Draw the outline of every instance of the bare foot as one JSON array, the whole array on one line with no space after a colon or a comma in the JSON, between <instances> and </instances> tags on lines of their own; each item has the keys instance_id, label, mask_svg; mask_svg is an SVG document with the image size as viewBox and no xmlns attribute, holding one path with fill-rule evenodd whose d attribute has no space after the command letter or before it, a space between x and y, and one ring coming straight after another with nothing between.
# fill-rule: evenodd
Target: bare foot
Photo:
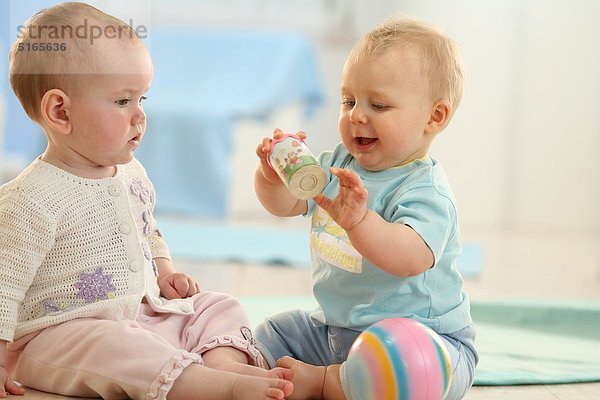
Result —
<instances>
[{"instance_id":1,"label":"bare foot","mask_svg":"<svg viewBox=\"0 0 600 400\"><path fill-rule=\"evenodd\" d=\"M287 356L284 356L276 362L276 366L292 371L292 380L295 389L292 395L286 398L289 400L322 399L322 391L327 368L324 366L316 366L305 363Z\"/></svg>"},{"instance_id":2,"label":"bare foot","mask_svg":"<svg viewBox=\"0 0 600 400\"><path fill-rule=\"evenodd\" d=\"M292 382L280 379L269 379L252 376L239 375L241 377L237 380L232 389L232 400L279 400L288 399L294 388Z\"/></svg>"},{"instance_id":3,"label":"bare foot","mask_svg":"<svg viewBox=\"0 0 600 400\"><path fill-rule=\"evenodd\" d=\"M168 394L169 400L186 400L198 398L200 392L203 399L212 400L281 400L289 398L295 387L291 381L277 378L269 378L245 375L227 371L222 371L197 364L192 364L185 368L174 382Z\"/></svg>"}]
</instances>

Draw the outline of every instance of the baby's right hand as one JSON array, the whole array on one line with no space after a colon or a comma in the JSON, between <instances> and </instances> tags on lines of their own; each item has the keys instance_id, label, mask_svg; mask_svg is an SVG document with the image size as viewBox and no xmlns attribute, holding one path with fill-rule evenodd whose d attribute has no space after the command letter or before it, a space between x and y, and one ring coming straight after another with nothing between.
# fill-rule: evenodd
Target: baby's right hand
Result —
<instances>
[{"instance_id":1,"label":"baby's right hand","mask_svg":"<svg viewBox=\"0 0 600 400\"><path fill-rule=\"evenodd\" d=\"M2 384L0 387L0 398L6 398L8 394L21 396L25 394L25 389L10 378L6 369L0 366L0 381Z\"/></svg>"},{"instance_id":2,"label":"baby's right hand","mask_svg":"<svg viewBox=\"0 0 600 400\"><path fill-rule=\"evenodd\" d=\"M281 129L277 128L273 131L273 135L271 138L267 137L263 138L261 143L257 146L256 153L260 160L261 171L263 176L268 182L273 183L282 183L281 180L275 171L271 166L268 161L269 153L270 153L273 140L277 139L284 135L284 133ZM297 135L304 140L306 137L306 133L302 132L298 132Z\"/></svg>"}]
</instances>

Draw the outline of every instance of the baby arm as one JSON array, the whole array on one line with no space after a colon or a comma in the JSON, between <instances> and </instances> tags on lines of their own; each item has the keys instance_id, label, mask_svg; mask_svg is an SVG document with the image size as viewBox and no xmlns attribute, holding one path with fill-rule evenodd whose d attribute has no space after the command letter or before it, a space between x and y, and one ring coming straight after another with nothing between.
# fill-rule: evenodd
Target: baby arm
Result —
<instances>
[{"instance_id":1,"label":"baby arm","mask_svg":"<svg viewBox=\"0 0 600 400\"><path fill-rule=\"evenodd\" d=\"M0 387L0 398L4 398L7 397L7 394L18 395L22 395L25 393L25 389L14 382L10 377L5 367L6 365L5 355L7 342L3 340L0 340L0 381L2 384Z\"/></svg>"},{"instance_id":2,"label":"baby arm","mask_svg":"<svg viewBox=\"0 0 600 400\"><path fill-rule=\"evenodd\" d=\"M315 197L316 204L326 210L333 220L346 231L351 242L357 251L372 263L388 273L398 276L412 276L420 274L432 266L434 261L432 252L423 240L412 228L403 224L386 222L381 216L367 208L368 193L362 184L360 177L353 172L345 169L332 168L332 173L339 178L339 192L336 198L330 199L322 195Z\"/></svg>"},{"instance_id":3,"label":"baby arm","mask_svg":"<svg viewBox=\"0 0 600 400\"><path fill-rule=\"evenodd\" d=\"M279 128L274 130L273 138L263 138L262 142L257 146L256 153L259 158L259 164L255 172L254 185L257 197L265 209L275 216L285 217L286 216L294 216L302 214L307 211L307 202L304 200L299 200L293 197L285 185L281 180L275 171L271 167L267 161L273 139L280 137L284 134ZM298 135L304 139L307 135L301 132Z\"/></svg>"},{"instance_id":4,"label":"baby arm","mask_svg":"<svg viewBox=\"0 0 600 400\"><path fill-rule=\"evenodd\" d=\"M178 272L173 268L171 261L167 258L154 258L158 271L158 277L157 279L161 294L165 299L186 298L200 292L200 287L196 280L187 274Z\"/></svg>"}]
</instances>

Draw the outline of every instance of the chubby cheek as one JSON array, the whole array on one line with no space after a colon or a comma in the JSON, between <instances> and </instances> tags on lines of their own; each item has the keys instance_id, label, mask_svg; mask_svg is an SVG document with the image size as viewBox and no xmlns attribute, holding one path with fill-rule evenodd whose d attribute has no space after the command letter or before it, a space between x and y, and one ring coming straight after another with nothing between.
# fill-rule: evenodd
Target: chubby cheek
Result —
<instances>
[{"instance_id":1,"label":"chubby cheek","mask_svg":"<svg viewBox=\"0 0 600 400\"><path fill-rule=\"evenodd\" d=\"M348 120L344 119L341 116L338 122L338 128L340 136L342 140L342 141L348 150L351 150L351 147L353 143L352 134L350 128Z\"/></svg>"},{"instance_id":2,"label":"chubby cheek","mask_svg":"<svg viewBox=\"0 0 600 400\"><path fill-rule=\"evenodd\" d=\"M338 122L338 127L339 131L342 136L345 135L351 136L352 134L352 127L353 125L350 119L349 114L350 113L345 112L342 110L339 115Z\"/></svg>"},{"instance_id":3,"label":"chubby cheek","mask_svg":"<svg viewBox=\"0 0 600 400\"><path fill-rule=\"evenodd\" d=\"M347 119L344 114L341 110L338 119L338 128L340 133L342 132L347 123Z\"/></svg>"}]
</instances>

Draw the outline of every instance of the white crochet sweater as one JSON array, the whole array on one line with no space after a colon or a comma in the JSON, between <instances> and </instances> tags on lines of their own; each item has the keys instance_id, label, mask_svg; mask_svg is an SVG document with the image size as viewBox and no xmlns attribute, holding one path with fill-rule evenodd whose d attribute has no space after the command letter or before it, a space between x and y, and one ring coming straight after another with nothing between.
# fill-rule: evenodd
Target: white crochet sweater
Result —
<instances>
[{"instance_id":1,"label":"white crochet sweater","mask_svg":"<svg viewBox=\"0 0 600 400\"><path fill-rule=\"evenodd\" d=\"M90 317L118 320L136 318L143 295L157 311L191 313L193 309L188 299L172 302L159 298L154 257L170 258L169 250L158 229L152 213L155 201L154 189L141 164L135 159L126 165L119 165L115 177L100 179L86 179L68 173L37 159L14 180L0 187L0 339L11 341L34 331L75 318Z\"/></svg>"}]
</instances>

